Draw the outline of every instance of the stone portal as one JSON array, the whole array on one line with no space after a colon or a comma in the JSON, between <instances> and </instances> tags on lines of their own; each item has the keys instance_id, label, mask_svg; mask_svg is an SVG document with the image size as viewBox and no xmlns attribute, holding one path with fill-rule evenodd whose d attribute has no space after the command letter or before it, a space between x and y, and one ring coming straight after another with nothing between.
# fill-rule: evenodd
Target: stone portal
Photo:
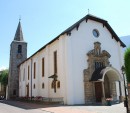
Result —
<instances>
[{"instance_id":1,"label":"stone portal","mask_svg":"<svg viewBox=\"0 0 130 113\"><path fill-rule=\"evenodd\" d=\"M102 50L101 52L101 43L99 42L95 42L94 45L94 49L90 51L87 54L88 60L88 68L86 69L84 69L84 85L85 99L85 103L87 104L91 104L95 102L103 102L107 99L105 98L113 98L115 101L117 98L116 85L116 81L120 81L121 80L119 72L114 68L110 65L109 59L111 56L106 50ZM121 89L120 87L119 89Z\"/></svg>"}]
</instances>

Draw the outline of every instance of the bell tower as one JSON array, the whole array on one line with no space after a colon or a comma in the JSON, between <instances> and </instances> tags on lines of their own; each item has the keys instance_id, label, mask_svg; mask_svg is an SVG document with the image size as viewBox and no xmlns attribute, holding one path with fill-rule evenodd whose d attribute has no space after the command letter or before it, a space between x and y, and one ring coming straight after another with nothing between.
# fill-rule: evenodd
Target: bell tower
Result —
<instances>
[{"instance_id":1,"label":"bell tower","mask_svg":"<svg viewBox=\"0 0 130 113\"><path fill-rule=\"evenodd\" d=\"M19 95L19 76L18 65L22 62L27 58L27 44L24 40L22 31L21 22L19 21L17 29L15 34L14 39L11 44L10 47L10 55L9 70L8 85L8 99L17 98Z\"/></svg>"}]
</instances>

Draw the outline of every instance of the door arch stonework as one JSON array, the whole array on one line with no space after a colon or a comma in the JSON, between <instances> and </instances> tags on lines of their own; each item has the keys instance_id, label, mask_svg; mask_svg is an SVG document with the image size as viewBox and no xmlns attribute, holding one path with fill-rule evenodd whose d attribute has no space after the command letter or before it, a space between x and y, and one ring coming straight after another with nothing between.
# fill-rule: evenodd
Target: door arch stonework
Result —
<instances>
[{"instance_id":1,"label":"door arch stonework","mask_svg":"<svg viewBox=\"0 0 130 113\"><path fill-rule=\"evenodd\" d=\"M113 91L116 91L114 81L121 81L121 76L120 74L115 68L111 67L111 65L109 61L109 58L112 56L105 50L101 50L101 43L99 42L95 42L94 45L94 49L89 51L87 54L88 61L87 59L88 64L88 68L83 70L84 74L84 86L85 102L86 104L90 104L94 102L96 102L97 98L97 94L101 99L98 99L102 101L102 98L105 98L105 90L109 90L110 89L111 94L108 94L108 96L115 95L116 97L116 92ZM99 84L101 84L102 89L102 93L100 97L97 93L99 91L96 91L95 87L98 87L94 85L98 84L96 82L100 82ZM109 81L109 84L113 84L111 85L105 86L106 87L108 88L104 90L104 82L107 82L106 81L103 80L107 78L106 77L108 77L107 80L108 83Z\"/></svg>"}]
</instances>

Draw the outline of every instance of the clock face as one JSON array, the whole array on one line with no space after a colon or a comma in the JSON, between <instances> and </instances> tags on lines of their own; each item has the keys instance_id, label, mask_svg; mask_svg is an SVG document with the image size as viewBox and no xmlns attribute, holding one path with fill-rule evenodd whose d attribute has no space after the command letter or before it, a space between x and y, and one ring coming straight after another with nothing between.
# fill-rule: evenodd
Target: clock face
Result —
<instances>
[{"instance_id":1,"label":"clock face","mask_svg":"<svg viewBox=\"0 0 130 113\"><path fill-rule=\"evenodd\" d=\"M99 31L96 29L94 29L93 32L94 37L97 37L95 38L99 37Z\"/></svg>"},{"instance_id":2,"label":"clock face","mask_svg":"<svg viewBox=\"0 0 130 113\"><path fill-rule=\"evenodd\" d=\"M17 56L18 59L22 58L22 54L18 53Z\"/></svg>"}]
</instances>

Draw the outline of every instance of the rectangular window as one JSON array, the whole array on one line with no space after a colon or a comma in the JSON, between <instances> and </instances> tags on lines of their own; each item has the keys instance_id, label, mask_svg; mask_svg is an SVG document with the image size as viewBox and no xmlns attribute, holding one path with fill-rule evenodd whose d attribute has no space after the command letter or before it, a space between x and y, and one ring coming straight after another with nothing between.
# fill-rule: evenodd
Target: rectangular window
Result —
<instances>
[{"instance_id":1,"label":"rectangular window","mask_svg":"<svg viewBox=\"0 0 130 113\"><path fill-rule=\"evenodd\" d=\"M22 45L18 45L18 53L22 53Z\"/></svg>"},{"instance_id":2,"label":"rectangular window","mask_svg":"<svg viewBox=\"0 0 130 113\"><path fill-rule=\"evenodd\" d=\"M21 70L19 70L19 81L21 81Z\"/></svg>"},{"instance_id":3,"label":"rectangular window","mask_svg":"<svg viewBox=\"0 0 130 113\"><path fill-rule=\"evenodd\" d=\"M104 67L103 62L95 62L95 69L97 69L103 67Z\"/></svg>"},{"instance_id":4,"label":"rectangular window","mask_svg":"<svg viewBox=\"0 0 130 113\"><path fill-rule=\"evenodd\" d=\"M28 79L29 81L30 71L30 66L28 66Z\"/></svg>"},{"instance_id":5,"label":"rectangular window","mask_svg":"<svg viewBox=\"0 0 130 113\"><path fill-rule=\"evenodd\" d=\"M25 79L25 69L24 67L23 79L24 82Z\"/></svg>"},{"instance_id":6,"label":"rectangular window","mask_svg":"<svg viewBox=\"0 0 130 113\"><path fill-rule=\"evenodd\" d=\"M42 58L42 77L44 77L44 73L45 69L44 71L45 65L45 60L46 59Z\"/></svg>"},{"instance_id":7,"label":"rectangular window","mask_svg":"<svg viewBox=\"0 0 130 113\"><path fill-rule=\"evenodd\" d=\"M55 51L54 54L54 73L57 73L57 51Z\"/></svg>"},{"instance_id":8,"label":"rectangular window","mask_svg":"<svg viewBox=\"0 0 130 113\"><path fill-rule=\"evenodd\" d=\"M34 62L34 80L36 77L36 62Z\"/></svg>"}]
</instances>

